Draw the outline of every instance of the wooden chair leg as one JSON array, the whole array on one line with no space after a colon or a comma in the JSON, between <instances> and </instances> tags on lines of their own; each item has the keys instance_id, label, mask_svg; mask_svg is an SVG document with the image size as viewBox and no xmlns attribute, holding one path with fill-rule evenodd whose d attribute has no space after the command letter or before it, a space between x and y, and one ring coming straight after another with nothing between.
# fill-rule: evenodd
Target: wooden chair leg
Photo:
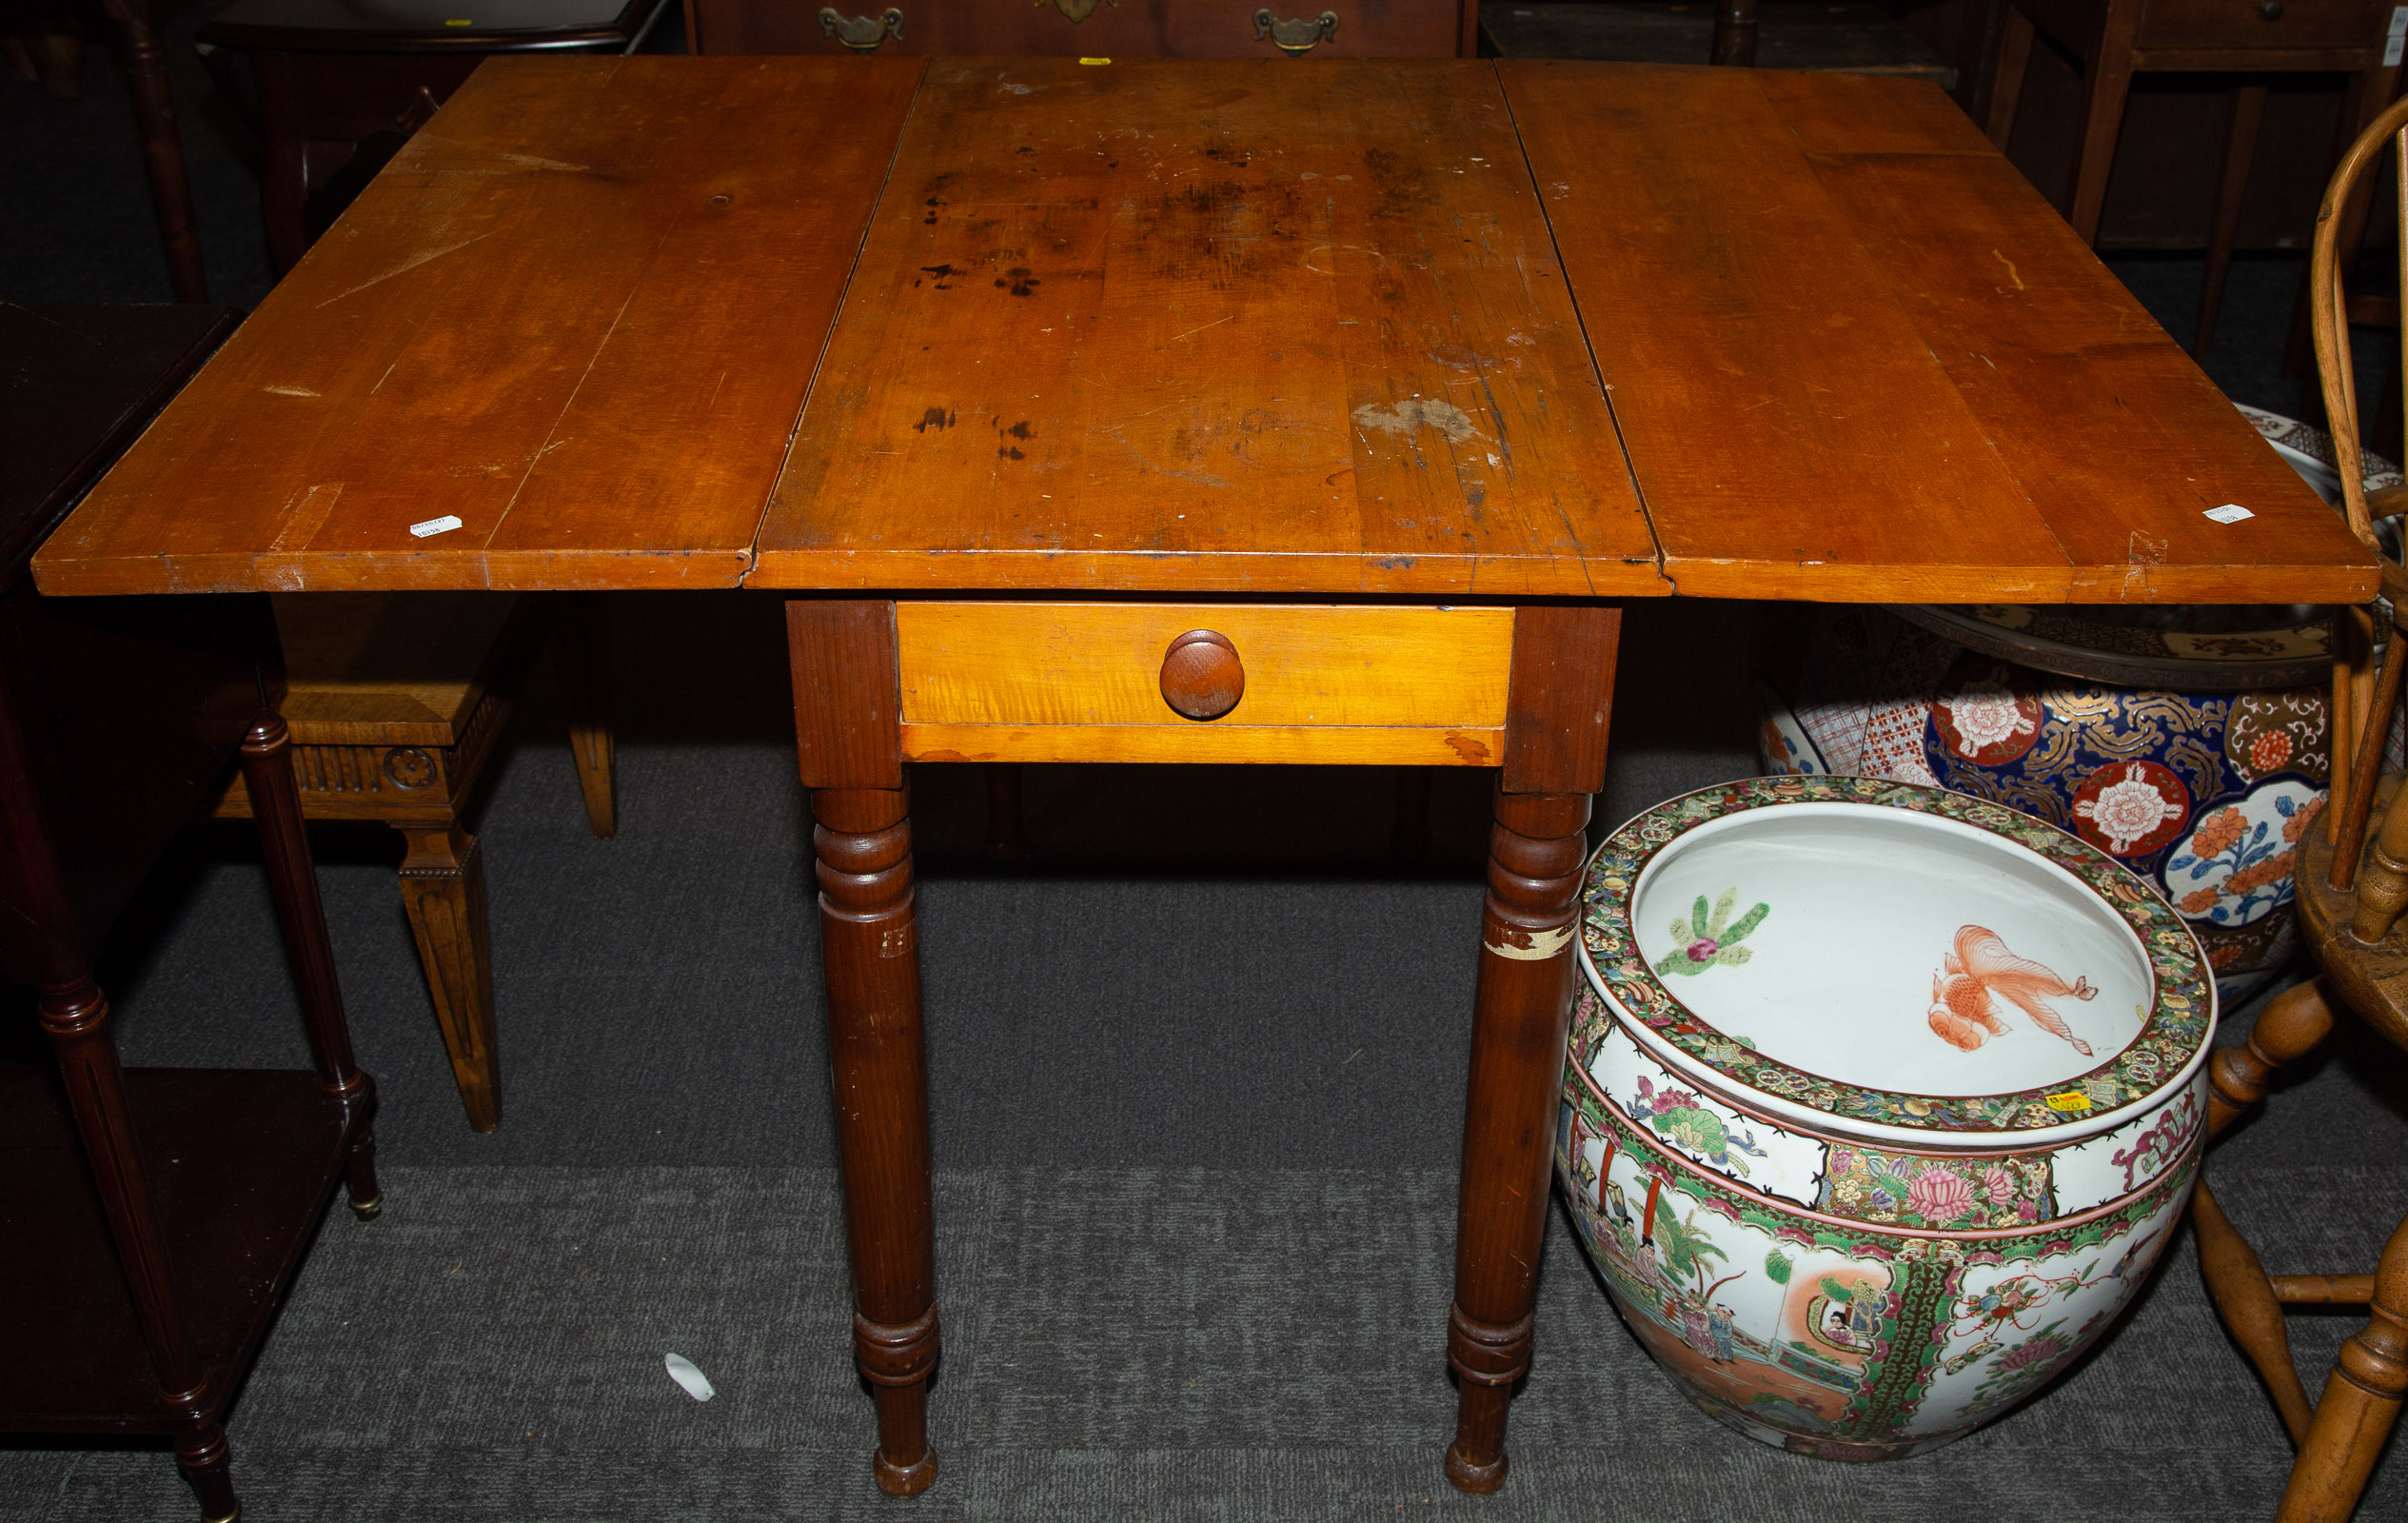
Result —
<instances>
[{"instance_id":1,"label":"wooden chair leg","mask_svg":"<svg viewBox=\"0 0 2408 1523\"><path fill-rule=\"evenodd\" d=\"M2342 1523L2351 1516L2408 1392L2408 1220L2403 1220L2388 1241L2377 1274L2368 1324L2342 1345L2289 1480L2278 1515L2279 1523Z\"/></svg>"},{"instance_id":2,"label":"wooden chair leg","mask_svg":"<svg viewBox=\"0 0 2408 1523\"><path fill-rule=\"evenodd\" d=\"M616 830L615 738L608 712L609 628L605 596L599 593L558 594L554 650L568 723L571 748L590 828L595 836L608 840Z\"/></svg>"},{"instance_id":3,"label":"wooden chair leg","mask_svg":"<svg viewBox=\"0 0 2408 1523\"><path fill-rule=\"evenodd\" d=\"M2268 93L2264 85L2244 85L2237 89L2222 174L2206 257L2203 284L2191 351L2195 359L2204 360L2217 323L2240 211Z\"/></svg>"},{"instance_id":4,"label":"wooden chair leg","mask_svg":"<svg viewBox=\"0 0 2408 1523\"><path fill-rule=\"evenodd\" d=\"M2263 1379L2295 1443L2305 1442L2312 1418L2311 1409L2292 1355L2277 1289L2253 1249L2224 1215L2202 1174L2193 1195L2193 1216L2203 1278L2221 1321ZM2210 1064L2209 1137L2220 1135L2263 1097L2275 1072L2305 1056L2329 1035L2336 1018L2319 980L2309 980L2272 999L2244 1045L2220 1050Z\"/></svg>"},{"instance_id":5,"label":"wooden chair leg","mask_svg":"<svg viewBox=\"0 0 2408 1523\"><path fill-rule=\"evenodd\" d=\"M290 54L262 49L253 53L253 71L265 117L265 158L262 180L262 215L272 262L279 276L288 272L306 253L308 244L305 216L308 186L306 142L303 135L298 75Z\"/></svg>"},{"instance_id":6,"label":"wooden chair leg","mask_svg":"<svg viewBox=\"0 0 2408 1523\"><path fill-rule=\"evenodd\" d=\"M470 1125L481 1134L497 1130L501 1119L498 1052L485 891L478 841L456 823L430 828L400 827L408 848L400 871L400 889L417 943L431 998Z\"/></svg>"},{"instance_id":7,"label":"wooden chair leg","mask_svg":"<svg viewBox=\"0 0 2408 1523\"><path fill-rule=\"evenodd\" d=\"M206 276L198 240L193 202L160 42L146 0L105 0L105 7L118 32L153 197L154 212L168 259L172 287L179 302L197 303L207 301Z\"/></svg>"},{"instance_id":8,"label":"wooden chair leg","mask_svg":"<svg viewBox=\"0 0 2408 1523\"><path fill-rule=\"evenodd\" d=\"M2360 865L2351 932L2354 939L2369 945L2384 940L2408 905L2408 786L2396 793L2378 829L2373 850ZM2370 786L2362 791L2371 796Z\"/></svg>"},{"instance_id":9,"label":"wooden chair leg","mask_svg":"<svg viewBox=\"0 0 2408 1523\"><path fill-rule=\"evenodd\" d=\"M1722 0L1717 8L1710 44L1709 62L1714 65L1746 68L1754 68L1758 53L1758 0Z\"/></svg>"},{"instance_id":10,"label":"wooden chair leg","mask_svg":"<svg viewBox=\"0 0 2408 1523\"><path fill-rule=\"evenodd\" d=\"M1995 147L2003 152L2008 146L2037 30L2029 17L2010 1L2005 7L1991 100L1987 120L1987 134Z\"/></svg>"},{"instance_id":11,"label":"wooden chair leg","mask_svg":"<svg viewBox=\"0 0 2408 1523\"><path fill-rule=\"evenodd\" d=\"M2084 244L2095 244L2133 74L2132 58L2140 10L2139 0L2111 0L2102 35L2087 62L2089 78L2069 222Z\"/></svg>"}]
</instances>

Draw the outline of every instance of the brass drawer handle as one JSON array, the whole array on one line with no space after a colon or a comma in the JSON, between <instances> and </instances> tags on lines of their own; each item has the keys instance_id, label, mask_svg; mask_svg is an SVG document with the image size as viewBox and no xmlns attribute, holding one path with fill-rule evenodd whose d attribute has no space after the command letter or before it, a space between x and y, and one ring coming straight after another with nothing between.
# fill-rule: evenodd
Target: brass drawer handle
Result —
<instances>
[{"instance_id":1,"label":"brass drawer handle","mask_svg":"<svg viewBox=\"0 0 2408 1523\"><path fill-rule=\"evenodd\" d=\"M1245 673L1233 643L1213 630L1199 629L1182 634L1170 644L1164 658L1159 680L1163 699L1173 709L1193 721L1212 721L1226 715L1237 705L1244 692Z\"/></svg>"},{"instance_id":2,"label":"brass drawer handle","mask_svg":"<svg viewBox=\"0 0 2408 1523\"><path fill-rule=\"evenodd\" d=\"M1325 10L1315 19L1276 19L1267 7L1256 11L1254 17L1256 40L1270 39L1282 50L1292 55L1301 56L1321 42L1332 39L1338 26L1338 18L1334 10Z\"/></svg>"},{"instance_id":3,"label":"brass drawer handle","mask_svg":"<svg viewBox=\"0 0 2408 1523\"><path fill-rule=\"evenodd\" d=\"M818 12L824 35L835 38L850 50L863 53L874 51L888 35L899 38L905 18L901 10L890 7L879 16L843 17L832 7L824 7Z\"/></svg>"}]
</instances>

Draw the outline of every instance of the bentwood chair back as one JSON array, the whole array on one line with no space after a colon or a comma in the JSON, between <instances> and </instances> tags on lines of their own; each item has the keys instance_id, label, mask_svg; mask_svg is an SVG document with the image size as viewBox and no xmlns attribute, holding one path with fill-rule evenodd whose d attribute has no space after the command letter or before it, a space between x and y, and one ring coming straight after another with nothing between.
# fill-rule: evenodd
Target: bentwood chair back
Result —
<instances>
[{"instance_id":1,"label":"bentwood chair back","mask_svg":"<svg viewBox=\"0 0 2408 1523\"><path fill-rule=\"evenodd\" d=\"M2262 1097L2276 1070L2302 1057L2330 1034L2338 1009L2346 1009L2396 1044L2408 1048L2408 939L2398 922L2408 902L2408 788L2378 774L2408 656L2408 642L2395 624L2379 670L2373 662L2374 609L2347 609L2337 619L2332 794L2323 822L2302 840L2297 880L2301 928L2320 971L2269 1003L2245 1045L2220 1051L2211 1070L2210 1134L2221 1133ZM2218 1203L2203 1175L2193 1204L2206 1285L2225 1325L2263 1377L2299 1453L2278 1515L2285 1523L2334 1523L2351 1516L2408 1393L2408 1221L2393 1231L2375 1274L2270 1276ZM2408 100L2384 111L2341 159L2320 209L2311 265L2313 335L2338 460L2356 461L2360 435L2338 247L2341 207L2391 148L2408 164ZM2298 1304L2365 1304L2370 1319L2342 1347L2319 1402L2311 1404L2294 1365L2282 1321L2283 1307ZM2375 523L2401 503L2370 498L2357 471L2340 472L2347 523L2381 558L2383 596L2394 607L2408 606L2408 574L2379 542ZM2378 803L2385 805L2372 841L2366 839Z\"/></svg>"}]
</instances>

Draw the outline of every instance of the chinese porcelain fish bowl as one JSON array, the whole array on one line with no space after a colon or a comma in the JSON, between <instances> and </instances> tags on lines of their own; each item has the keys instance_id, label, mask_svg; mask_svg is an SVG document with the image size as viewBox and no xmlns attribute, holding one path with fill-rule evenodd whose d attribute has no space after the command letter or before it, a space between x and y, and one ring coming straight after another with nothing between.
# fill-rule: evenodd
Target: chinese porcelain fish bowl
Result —
<instances>
[{"instance_id":1,"label":"chinese porcelain fish bowl","mask_svg":"<svg viewBox=\"0 0 2408 1523\"><path fill-rule=\"evenodd\" d=\"M1798 607L1768 616L1760 705L1762 756L1768 772L1871 776L1941 786L2004 804L2076 833L2152 882L2199 935L2230 999L2286 962L2295 947L2292 870L2300 836L2324 802L2330 772L2331 609L2289 604L2222 607L2139 604L2045 606ZM2339 494L2327 437L2289 419L2243 408L2269 442L2329 502ZM2371 489L2402 480L2389 464L2368 455L2360 463ZM2389 764L2401 763L2397 734Z\"/></svg>"},{"instance_id":2,"label":"chinese porcelain fish bowl","mask_svg":"<svg viewBox=\"0 0 2408 1523\"><path fill-rule=\"evenodd\" d=\"M1764 778L1691 794L1643 813L1603 842L1586 869L1581 987L1573 1018L1554 1163L1585 1247L1628 1326L1692 1399L1729 1427L1789 1451L1845 1460L1902 1457L1948 1442L2031 1395L2097 1339L2142 1285L2181 1216L2201 1148L2215 983L2192 929L2141 878L2085 841L2002 806L1941 790L1856 778Z\"/></svg>"}]
</instances>

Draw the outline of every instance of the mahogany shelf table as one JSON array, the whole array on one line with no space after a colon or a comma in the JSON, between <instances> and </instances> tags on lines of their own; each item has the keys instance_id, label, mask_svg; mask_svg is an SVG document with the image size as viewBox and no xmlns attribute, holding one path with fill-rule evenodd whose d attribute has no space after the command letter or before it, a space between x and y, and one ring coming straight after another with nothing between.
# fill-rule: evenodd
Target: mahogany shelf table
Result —
<instances>
[{"instance_id":1,"label":"mahogany shelf table","mask_svg":"<svg viewBox=\"0 0 2408 1523\"><path fill-rule=\"evenodd\" d=\"M801 778L811 791L860 1369L876 1392L879 1484L907 1494L934 1480L923 1394L938 1351L906 765L912 760L1410 762L1491 767L1499 781L1464 1137L1455 1303L1444 1339L1462 1392L1447 1474L1467 1491L1503 1484L1508 1392L1528 1369L1584 826L1604 765L1621 605L1670 595L1856 601L2363 602L2376 564L1946 98L1926 85L1868 77L1534 62L917 60L883 57L499 61L483 69L360 200L43 553L43 585L63 592L754 586L787 597Z\"/></svg>"},{"instance_id":2,"label":"mahogany shelf table","mask_svg":"<svg viewBox=\"0 0 2408 1523\"><path fill-rule=\"evenodd\" d=\"M237 1515L223 1419L338 1182L348 1182L356 1210L374 1213L373 1084L353 1063L278 704L285 684L266 599L59 601L38 598L26 567L34 546L235 326L222 307L0 307L0 977L32 987L56 1066L0 1065L0 1431L167 1434L209 1519ZM122 1070L92 958L105 933L170 838L220 786L235 754L260 807L261 841L315 1063L290 1071Z\"/></svg>"}]
</instances>

